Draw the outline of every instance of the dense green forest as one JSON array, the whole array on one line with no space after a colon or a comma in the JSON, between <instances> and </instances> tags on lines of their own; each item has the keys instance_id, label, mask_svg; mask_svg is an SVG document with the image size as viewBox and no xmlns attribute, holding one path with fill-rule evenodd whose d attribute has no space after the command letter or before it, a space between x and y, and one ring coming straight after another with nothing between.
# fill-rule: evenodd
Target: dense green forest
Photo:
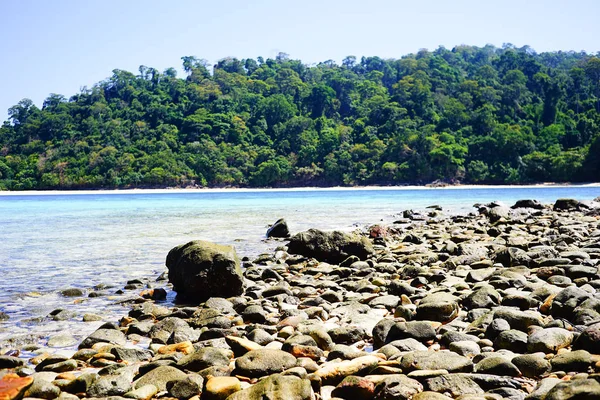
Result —
<instances>
[{"instance_id":1,"label":"dense green forest","mask_svg":"<svg viewBox=\"0 0 600 400\"><path fill-rule=\"evenodd\" d=\"M340 66L331 60L310 66L281 53L274 59L223 59L213 67L197 57L182 57L186 77L180 78L172 67L162 72L142 65L138 74L116 69L111 77L68 98L51 93L40 109L26 98L8 110L10 118L0 128L0 190L200 186L275 186L400 184L423 184L439 180L450 183L525 183L545 181L599 181L600 170L600 57L582 52L536 53L532 48L507 45L499 48L489 45L484 47L458 46L453 49L424 50L395 59L346 57Z\"/></svg>"}]
</instances>

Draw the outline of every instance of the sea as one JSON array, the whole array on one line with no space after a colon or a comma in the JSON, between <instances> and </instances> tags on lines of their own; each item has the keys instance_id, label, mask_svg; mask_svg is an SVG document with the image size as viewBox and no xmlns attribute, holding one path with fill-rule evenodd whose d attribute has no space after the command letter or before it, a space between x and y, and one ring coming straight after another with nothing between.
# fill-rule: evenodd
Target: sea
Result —
<instances>
[{"instance_id":1,"label":"sea","mask_svg":"<svg viewBox=\"0 0 600 400\"><path fill-rule=\"evenodd\" d=\"M286 242L266 239L266 229L279 218L285 218L292 233L312 228L349 231L379 223L390 223L399 218L404 210L425 210L427 206L438 205L448 214L464 214L477 211L472 205L500 201L510 206L520 199L536 199L544 203L552 203L559 198L572 198L590 201L600 195L600 187L596 185L572 186L397 188L261 190L131 191L64 193L0 193L0 309L9 319L0 321L0 351L15 343L30 343L42 346L53 336L67 333L80 340L106 321L116 322L130 310L122 304L123 296L114 294L130 280L136 279L153 281L166 270L165 258L170 249L191 240L201 239L235 246L238 256L252 259L262 253L272 251ZM87 294L77 298L61 296L60 292L68 288L80 288ZM107 296L91 298L86 295L98 284L107 287ZM87 313L102 315L103 321L83 323L82 316ZM66 309L72 317L56 322L51 315ZM174 293L169 292L165 305L172 305Z\"/></svg>"}]
</instances>

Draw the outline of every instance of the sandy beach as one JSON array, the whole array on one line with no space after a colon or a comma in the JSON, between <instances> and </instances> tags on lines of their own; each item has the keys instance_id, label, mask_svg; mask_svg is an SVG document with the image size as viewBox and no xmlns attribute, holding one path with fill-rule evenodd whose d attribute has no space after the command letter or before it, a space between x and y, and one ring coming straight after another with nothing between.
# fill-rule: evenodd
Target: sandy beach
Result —
<instances>
[{"instance_id":1,"label":"sandy beach","mask_svg":"<svg viewBox=\"0 0 600 400\"><path fill-rule=\"evenodd\" d=\"M526 188L532 189L541 188L564 187L600 187L600 182L593 182L589 183L576 184L564 183L544 183L528 185L452 185L435 187L433 186L419 186L415 185L405 186L384 186L328 187L305 187L283 188L177 188L143 189L139 188L129 189L109 189L87 190L56 190L40 191L36 190L22 191L0 191L0 196L34 196L57 195L78 195L101 194L149 194L172 193L215 193L238 192L242 193L247 192L291 192L314 191L346 191L369 190L458 190L481 189L503 189Z\"/></svg>"}]
</instances>

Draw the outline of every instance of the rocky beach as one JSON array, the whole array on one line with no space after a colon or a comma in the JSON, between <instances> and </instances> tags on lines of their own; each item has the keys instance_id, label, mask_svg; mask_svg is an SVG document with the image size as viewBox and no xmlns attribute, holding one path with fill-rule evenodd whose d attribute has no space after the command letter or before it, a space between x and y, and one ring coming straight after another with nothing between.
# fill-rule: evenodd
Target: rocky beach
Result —
<instances>
[{"instance_id":1,"label":"rocky beach","mask_svg":"<svg viewBox=\"0 0 600 400\"><path fill-rule=\"evenodd\" d=\"M376 225L352 233L326 232L314 229L290 235L284 220L276 222L267 233L280 244L276 251L251 259L236 254L234 247L202 241L183 243L165 254L167 270L157 278L131 280L120 288L98 288L63 293L76 301L85 296L112 296L127 307L126 315L116 321L106 321L81 342L66 333L51 336L45 345L10 340L0 343L0 400L27 398L54 399L103 398L128 399L174 398L200 400L313 399L591 399L600 397L600 198L593 200L560 199L551 205L524 199L511 206L496 202L476 205L476 212L464 215L446 215L440 206L430 206L424 213L405 209L392 224ZM81 316L83 325L103 319L102 310ZM54 320L70 310L57 310L47 317ZM177 303L173 306L165 299L176 291Z\"/></svg>"}]
</instances>

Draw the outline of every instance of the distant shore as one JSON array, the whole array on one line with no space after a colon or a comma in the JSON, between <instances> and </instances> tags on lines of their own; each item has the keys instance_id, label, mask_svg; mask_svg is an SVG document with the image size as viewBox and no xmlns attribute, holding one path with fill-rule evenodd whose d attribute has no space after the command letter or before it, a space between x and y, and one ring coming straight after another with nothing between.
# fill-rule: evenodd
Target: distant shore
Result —
<instances>
[{"instance_id":1,"label":"distant shore","mask_svg":"<svg viewBox=\"0 0 600 400\"><path fill-rule=\"evenodd\" d=\"M281 188L158 188L154 189L148 188L117 189L77 190L39 190L17 191L0 191L0 196L24 196L65 195L114 194L151 194L174 193L208 193L245 192L280 192L323 191L344 191L367 190L431 190L435 189L452 190L485 189L505 189L524 188L533 189L537 188L570 187L600 187L600 182L593 182L589 183L574 184L566 183L544 183L525 185L442 185L438 186L426 185L392 186L356 186L348 187L344 186L328 187L303 187Z\"/></svg>"}]
</instances>

